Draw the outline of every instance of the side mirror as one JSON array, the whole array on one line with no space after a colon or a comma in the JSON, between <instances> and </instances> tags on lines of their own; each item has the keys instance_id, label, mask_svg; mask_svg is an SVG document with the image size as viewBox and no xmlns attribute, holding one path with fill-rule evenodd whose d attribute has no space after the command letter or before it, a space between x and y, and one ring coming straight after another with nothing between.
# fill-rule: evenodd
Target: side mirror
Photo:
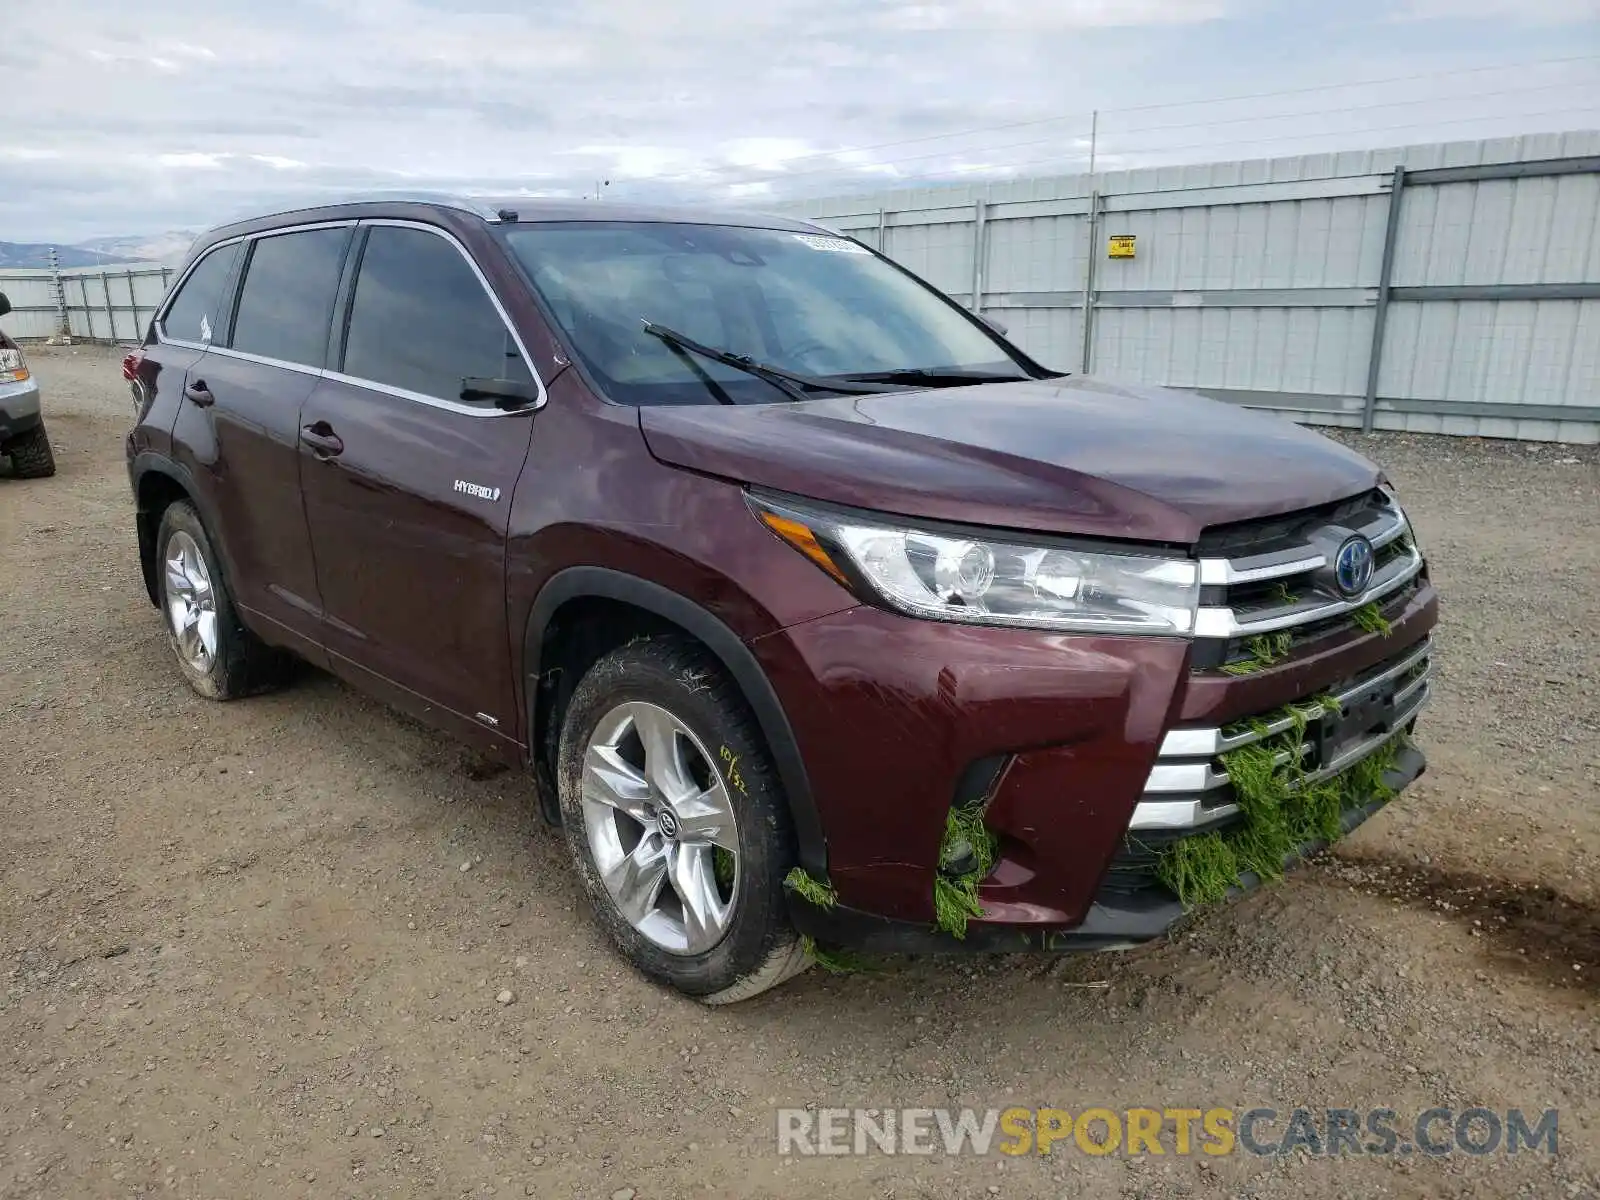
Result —
<instances>
[{"instance_id":1,"label":"side mirror","mask_svg":"<svg viewBox=\"0 0 1600 1200\"><path fill-rule=\"evenodd\" d=\"M464 377L459 398L465 402L488 400L494 402L499 408L512 409L537 404L541 395L533 382L499 378L477 377Z\"/></svg>"},{"instance_id":2,"label":"side mirror","mask_svg":"<svg viewBox=\"0 0 1600 1200\"><path fill-rule=\"evenodd\" d=\"M1008 332L1007 325L996 319L986 314L977 314L979 320L989 327L1001 336L1005 336Z\"/></svg>"},{"instance_id":3,"label":"side mirror","mask_svg":"<svg viewBox=\"0 0 1600 1200\"><path fill-rule=\"evenodd\" d=\"M4 293L0 293L0 316L5 315L11 311L11 305L8 299Z\"/></svg>"}]
</instances>

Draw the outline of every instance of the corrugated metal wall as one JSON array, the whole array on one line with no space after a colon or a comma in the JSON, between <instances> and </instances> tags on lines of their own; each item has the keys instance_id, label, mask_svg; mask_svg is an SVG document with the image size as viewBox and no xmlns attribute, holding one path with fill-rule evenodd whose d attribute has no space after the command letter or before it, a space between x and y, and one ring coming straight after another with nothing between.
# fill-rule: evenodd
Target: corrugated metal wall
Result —
<instances>
[{"instance_id":1,"label":"corrugated metal wall","mask_svg":"<svg viewBox=\"0 0 1600 1200\"><path fill-rule=\"evenodd\" d=\"M70 333L73 337L115 341L136 341L142 338L146 327L165 294L173 269L156 264L136 264L129 266L61 270L60 281ZM54 275L48 270L0 269L0 289L11 302L13 312L0 319L0 328L14 338L48 338L58 333L61 319Z\"/></svg>"},{"instance_id":2,"label":"corrugated metal wall","mask_svg":"<svg viewBox=\"0 0 1600 1200\"><path fill-rule=\"evenodd\" d=\"M1430 432L1600 442L1600 131L1165 168L831 198L788 206L876 245L947 292L1006 323L1018 344L1050 365L1118 379L1186 387L1308 421ZM1108 258L1108 238L1135 234L1135 258Z\"/></svg>"}]
</instances>

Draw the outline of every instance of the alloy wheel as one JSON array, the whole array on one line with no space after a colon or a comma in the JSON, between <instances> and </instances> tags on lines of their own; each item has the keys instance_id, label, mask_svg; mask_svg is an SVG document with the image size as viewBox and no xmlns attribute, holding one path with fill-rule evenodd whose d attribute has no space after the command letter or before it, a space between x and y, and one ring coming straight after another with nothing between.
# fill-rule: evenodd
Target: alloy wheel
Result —
<instances>
[{"instance_id":1,"label":"alloy wheel","mask_svg":"<svg viewBox=\"0 0 1600 1200\"><path fill-rule=\"evenodd\" d=\"M209 671L216 660L218 637L216 600L205 559L193 536L179 529L168 539L164 567L165 607L169 625L174 635L179 656L192 669L203 674Z\"/></svg>"},{"instance_id":2,"label":"alloy wheel","mask_svg":"<svg viewBox=\"0 0 1600 1200\"><path fill-rule=\"evenodd\" d=\"M624 918L645 938L669 952L687 955L701 954L716 945L727 932L737 896L739 853L736 818L728 790L703 745L682 721L659 705L635 701L613 707L597 725L585 749L582 779L582 808L589 851L608 896Z\"/></svg>"}]
</instances>

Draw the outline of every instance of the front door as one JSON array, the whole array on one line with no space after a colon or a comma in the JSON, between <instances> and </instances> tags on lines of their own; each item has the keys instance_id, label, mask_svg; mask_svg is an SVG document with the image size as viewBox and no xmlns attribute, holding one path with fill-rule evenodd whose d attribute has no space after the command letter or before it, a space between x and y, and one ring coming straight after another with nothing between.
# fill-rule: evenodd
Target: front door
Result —
<instances>
[{"instance_id":1,"label":"front door","mask_svg":"<svg viewBox=\"0 0 1600 1200\"><path fill-rule=\"evenodd\" d=\"M518 738L505 591L505 552L511 497L529 450L534 414L461 399L465 377L531 379L527 361L486 284L458 245L439 230L413 224L375 222L364 228L340 360L320 381L301 410L301 480L325 617L324 638L334 670L480 745L506 751Z\"/></svg>"}]
</instances>

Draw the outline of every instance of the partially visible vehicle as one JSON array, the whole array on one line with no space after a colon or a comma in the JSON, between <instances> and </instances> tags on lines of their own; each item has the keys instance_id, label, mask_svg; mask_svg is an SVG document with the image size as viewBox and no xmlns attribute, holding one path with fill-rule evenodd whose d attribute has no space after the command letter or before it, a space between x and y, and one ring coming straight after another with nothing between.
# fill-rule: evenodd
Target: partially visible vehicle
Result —
<instances>
[{"instance_id":1,"label":"partially visible vehicle","mask_svg":"<svg viewBox=\"0 0 1600 1200\"><path fill-rule=\"evenodd\" d=\"M56 471L53 455L43 421L38 383L32 376L21 350L4 332L0 330L0 456L10 457L16 478L39 478L51 476ZM4 293L0 293L0 317L10 312L11 305Z\"/></svg>"}]
</instances>

